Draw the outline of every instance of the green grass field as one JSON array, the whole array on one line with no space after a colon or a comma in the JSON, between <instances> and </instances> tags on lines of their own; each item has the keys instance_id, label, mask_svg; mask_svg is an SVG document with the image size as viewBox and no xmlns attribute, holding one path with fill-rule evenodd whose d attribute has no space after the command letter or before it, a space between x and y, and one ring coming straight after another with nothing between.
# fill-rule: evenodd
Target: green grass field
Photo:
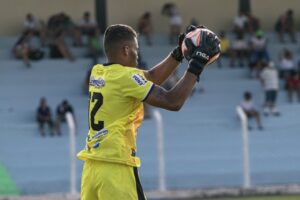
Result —
<instances>
[{"instance_id":1,"label":"green grass field","mask_svg":"<svg viewBox=\"0 0 300 200\"><path fill-rule=\"evenodd\" d=\"M300 200L300 195L294 196L296 195L290 195L288 196L269 196L253 197L239 197L223 198L207 199L208 200ZM189 199L192 200L204 200L202 199Z\"/></svg>"}]
</instances>

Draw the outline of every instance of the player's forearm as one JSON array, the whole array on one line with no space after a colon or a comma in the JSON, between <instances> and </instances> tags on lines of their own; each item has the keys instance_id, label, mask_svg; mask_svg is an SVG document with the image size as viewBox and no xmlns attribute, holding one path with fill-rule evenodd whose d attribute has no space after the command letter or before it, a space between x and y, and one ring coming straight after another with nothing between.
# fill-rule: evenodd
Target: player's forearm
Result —
<instances>
[{"instance_id":1,"label":"player's forearm","mask_svg":"<svg viewBox=\"0 0 300 200\"><path fill-rule=\"evenodd\" d=\"M193 74L189 72L186 72L184 75L172 89L168 91L168 95L170 100L174 106L176 108L173 110L180 110L180 109L193 90L194 86L197 81L197 77Z\"/></svg>"},{"instance_id":2,"label":"player's forearm","mask_svg":"<svg viewBox=\"0 0 300 200\"><path fill-rule=\"evenodd\" d=\"M167 57L161 62L149 70L144 72L147 79L158 85L161 85L174 71L180 63L180 62L177 61L170 55Z\"/></svg>"},{"instance_id":3,"label":"player's forearm","mask_svg":"<svg viewBox=\"0 0 300 200\"><path fill-rule=\"evenodd\" d=\"M176 111L180 110L180 109L192 91L197 79L197 76L187 71L184 75L171 90L167 91L163 88L157 85L154 85L154 86L148 97L146 98L145 102L151 105L169 110Z\"/></svg>"}]
</instances>

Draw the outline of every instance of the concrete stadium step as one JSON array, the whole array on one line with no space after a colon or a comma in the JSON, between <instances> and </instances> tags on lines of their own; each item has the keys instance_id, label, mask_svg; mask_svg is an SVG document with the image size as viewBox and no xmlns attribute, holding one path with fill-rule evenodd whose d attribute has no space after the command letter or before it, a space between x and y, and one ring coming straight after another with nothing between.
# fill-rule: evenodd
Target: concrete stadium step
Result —
<instances>
[{"instance_id":1,"label":"concrete stadium step","mask_svg":"<svg viewBox=\"0 0 300 200\"><path fill-rule=\"evenodd\" d=\"M290 50L294 55L294 58L297 63L299 60L299 55L300 49L299 44L295 43L289 43L285 44L285 43L283 44L269 44L268 47L268 51L270 55L270 59L271 57L272 61L274 61L277 66L277 67L281 67L279 66L280 60L280 55L281 55L283 50L286 49ZM295 63L296 65L298 64L296 63Z\"/></svg>"},{"instance_id":2,"label":"concrete stadium step","mask_svg":"<svg viewBox=\"0 0 300 200\"><path fill-rule=\"evenodd\" d=\"M79 59L74 62L62 60L46 60L34 63L31 69L26 69L19 61L0 61L0 89L4 95L0 96L0 145L0 157L23 193L65 192L69 190L68 181L69 167L67 126L63 124L63 136L40 138L35 118L35 111L41 96L45 95L54 114L56 105L63 99L67 98L74 107L77 120L78 133L77 140L77 151L84 147L84 143L88 128L86 116L87 102L88 96L83 94L81 86L91 62L87 59ZM165 150L167 183L167 188L185 188L227 186L240 186L242 182L242 166L240 124L235 112L235 106L240 103L244 90L250 90L254 95L255 101L259 106L263 101L263 92L257 80L248 78L249 73L246 68L223 68L209 67L204 71L199 84L205 88L203 93L196 92L186 103L180 112L172 112L161 110L164 123ZM290 180L295 183L299 177L300 161L298 153L300 149L298 144L300 131L297 114L300 110L299 103L287 104L285 97L285 92L280 91L278 104L283 116L275 118L271 116L262 118L266 130L260 131L255 128L249 132L251 172L253 176L253 184L258 185L272 183L284 183ZM138 141L138 154L142 160L142 167L140 171L140 176L146 190L157 188L157 168L156 135L154 119L145 121L139 130ZM145 54L150 56L149 63L156 61L164 53L168 53L171 47L155 48L148 47ZM80 175L82 162L78 161L77 186L79 189ZM179 69L179 73L183 73L187 65L183 62Z\"/></svg>"}]
</instances>

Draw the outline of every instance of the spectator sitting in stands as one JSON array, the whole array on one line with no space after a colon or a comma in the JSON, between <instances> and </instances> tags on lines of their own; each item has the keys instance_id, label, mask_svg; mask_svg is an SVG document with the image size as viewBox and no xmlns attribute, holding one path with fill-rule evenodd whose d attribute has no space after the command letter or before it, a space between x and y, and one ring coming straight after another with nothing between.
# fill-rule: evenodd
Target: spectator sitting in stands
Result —
<instances>
[{"instance_id":1,"label":"spectator sitting in stands","mask_svg":"<svg viewBox=\"0 0 300 200\"><path fill-rule=\"evenodd\" d=\"M30 31L25 31L17 41L14 45L12 51L15 57L19 59L22 59L27 67L29 67L31 66L30 59L33 60L39 60L43 58L44 54L41 50L38 49L33 47L30 45L30 41L32 37L32 32Z\"/></svg>"},{"instance_id":2,"label":"spectator sitting in stands","mask_svg":"<svg viewBox=\"0 0 300 200\"><path fill-rule=\"evenodd\" d=\"M64 30L70 26L72 25L71 19L64 13L63 12L56 14L55 14L49 17L47 24L47 30L50 37L55 37L56 34L62 30Z\"/></svg>"},{"instance_id":3,"label":"spectator sitting in stands","mask_svg":"<svg viewBox=\"0 0 300 200\"><path fill-rule=\"evenodd\" d=\"M280 78L286 79L289 74L293 71L296 70L296 61L295 61L293 53L289 50L287 49L283 49L283 50L279 56L280 64Z\"/></svg>"},{"instance_id":4,"label":"spectator sitting in stands","mask_svg":"<svg viewBox=\"0 0 300 200\"><path fill-rule=\"evenodd\" d=\"M249 12L246 13L247 19L247 32L251 34L254 33L256 33L260 28L260 22L258 18L254 16Z\"/></svg>"},{"instance_id":5,"label":"spectator sitting in stands","mask_svg":"<svg viewBox=\"0 0 300 200\"><path fill-rule=\"evenodd\" d=\"M22 59L27 67L30 67L31 65L29 59L29 55L31 47L30 46L30 42L32 35L32 33L28 31L25 31L17 41L14 45L12 50L15 57L19 59Z\"/></svg>"},{"instance_id":6,"label":"spectator sitting in stands","mask_svg":"<svg viewBox=\"0 0 300 200\"><path fill-rule=\"evenodd\" d=\"M296 93L298 97L298 102L300 102L300 79L299 74L295 71L291 71L289 76L287 77L286 84L286 88L288 96L288 101L291 102L292 102L292 99L293 93Z\"/></svg>"},{"instance_id":7,"label":"spectator sitting in stands","mask_svg":"<svg viewBox=\"0 0 300 200\"><path fill-rule=\"evenodd\" d=\"M248 118L252 118L254 117L255 119L259 130L263 130L263 128L261 122L260 114L259 113L255 107L252 101L252 94L248 91L244 93L244 99L241 103L240 105L243 110ZM247 127L250 129L251 129L251 126Z\"/></svg>"},{"instance_id":8,"label":"spectator sitting in stands","mask_svg":"<svg viewBox=\"0 0 300 200\"><path fill-rule=\"evenodd\" d=\"M174 10L174 12L170 17L170 44L175 44L177 42L177 38L181 31L182 21L182 19L177 10Z\"/></svg>"},{"instance_id":9,"label":"spectator sitting in stands","mask_svg":"<svg viewBox=\"0 0 300 200\"><path fill-rule=\"evenodd\" d=\"M51 38L56 38L57 34L62 31L73 39L73 42L74 46L79 46L83 45L81 43L80 32L71 19L68 15L62 12L61 12L50 17L47 24L47 29L48 33Z\"/></svg>"},{"instance_id":10,"label":"spectator sitting in stands","mask_svg":"<svg viewBox=\"0 0 300 200\"><path fill-rule=\"evenodd\" d=\"M237 36L236 40L233 41L232 46L232 61L231 66L234 67L235 65L235 60L238 59L239 65L240 67L244 66L244 60L248 57L248 53L249 49L248 45L244 38L244 34L240 32L240 33L237 34Z\"/></svg>"},{"instance_id":11,"label":"spectator sitting in stands","mask_svg":"<svg viewBox=\"0 0 300 200\"><path fill-rule=\"evenodd\" d=\"M91 15L89 11L85 11L87 12L84 12L82 19L79 21L78 26L76 30L76 39L78 42L80 47L81 45L82 47L82 35L85 36L87 36L88 40L95 32L98 26L96 20L95 21L92 17L91 19Z\"/></svg>"},{"instance_id":12,"label":"spectator sitting in stands","mask_svg":"<svg viewBox=\"0 0 300 200\"><path fill-rule=\"evenodd\" d=\"M29 31L34 35L39 37L41 41L42 46L46 45L45 44L45 28L43 23L39 23L34 16L30 13L28 13L25 18L23 24L23 28L24 32L27 31Z\"/></svg>"},{"instance_id":13,"label":"spectator sitting in stands","mask_svg":"<svg viewBox=\"0 0 300 200\"><path fill-rule=\"evenodd\" d=\"M49 46L50 48L50 58L58 59L63 58L67 59L71 61L73 61L75 60L68 47L65 41L64 36L65 36L64 31L63 32L62 30L57 33L56 33L54 42Z\"/></svg>"},{"instance_id":14,"label":"spectator sitting in stands","mask_svg":"<svg viewBox=\"0 0 300 200\"><path fill-rule=\"evenodd\" d=\"M268 116L269 114L270 113L276 116L279 116L280 114L276 107L276 103L277 95L279 87L279 81L277 69L274 67L274 63L273 62L265 63L267 62L262 62L262 70L260 71L259 78L263 87L265 91L265 95L264 112L265 116Z\"/></svg>"},{"instance_id":15,"label":"spectator sitting in stands","mask_svg":"<svg viewBox=\"0 0 300 200\"><path fill-rule=\"evenodd\" d=\"M146 44L150 46L152 45L152 36L153 30L151 13L149 12L145 12L142 17L139 19L138 24L138 32L142 35L144 35L146 40Z\"/></svg>"},{"instance_id":16,"label":"spectator sitting in stands","mask_svg":"<svg viewBox=\"0 0 300 200\"><path fill-rule=\"evenodd\" d=\"M223 57L227 57L231 59L231 64L230 62L231 67L233 65L232 60L231 46L230 41L226 36L226 35L225 31L221 31L220 34L220 39L221 51L221 55L217 61L218 61L218 66L221 67L222 65L221 58Z\"/></svg>"},{"instance_id":17,"label":"spectator sitting in stands","mask_svg":"<svg viewBox=\"0 0 300 200\"><path fill-rule=\"evenodd\" d=\"M256 32L255 36L253 36L250 40L249 44L250 48L250 67L253 73L254 72L255 72L257 65L260 60L267 62L269 61L269 55L267 51L267 40L265 36L264 38L264 34L263 31L260 30Z\"/></svg>"},{"instance_id":18,"label":"spectator sitting in stands","mask_svg":"<svg viewBox=\"0 0 300 200\"><path fill-rule=\"evenodd\" d=\"M284 33L288 33L290 36L292 42L296 42L295 34L295 30L294 17L293 11L292 9L288 9L284 14L279 17L275 25L275 30L278 34L280 42L284 43Z\"/></svg>"},{"instance_id":19,"label":"spectator sitting in stands","mask_svg":"<svg viewBox=\"0 0 300 200\"><path fill-rule=\"evenodd\" d=\"M101 33L100 28L96 28L89 39L88 45L88 49L89 51L88 56L92 58L93 62L93 66L94 65L98 63L98 58L103 55L103 50L101 44L102 44L101 39Z\"/></svg>"},{"instance_id":20,"label":"spectator sitting in stands","mask_svg":"<svg viewBox=\"0 0 300 200\"><path fill-rule=\"evenodd\" d=\"M85 11L87 12L84 12L82 19L80 20L78 25L80 29L82 34L85 35L90 35L94 32L97 27L97 22L93 19L92 19L89 11Z\"/></svg>"},{"instance_id":21,"label":"spectator sitting in stands","mask_svg":"<svg viewBox=\"0 0 300 200\"><path fill-rule=\"evenodd\" d=\"M74 112L72 107L67 100L63 100L57 107L56 114L56 119L55 123L57 135L60 136L61 134L61 123L66 121L66 119L65 117L67 112L70 112L72 115L75 122L75 117Z\"/></svg>"},{"instance_id":22,"label":"spectator sitting in stands","mask_svg":"<svg viewBox=\"0 0 300 200\"><path fill-rule=\"evenodd\" d=\"M237 16L234 18L233 25L233 32L236 33L237 37L240 34L245 34L247 30L247 27L248 19L244 12L239 12Z\"/></svg>"},{"instance_id":23,"label":"spectator sitting in stands","mask_svg":"<svg viewBox=\"0 0 300 200\"><path fill-rule=\"evenodd\" d=\"M40 104L37 110L36 114L36 118L39 125L39 130L42 137L44 137L45 136L44 125L46 123L48 124L50 131L50 135L52 136L54 135L53 128L53 123L51 115L51 111L47 104L46 100L43 96L40 100Z\"/></svg>"},{"instance_id":24,"label":"spectator sitting in stands","mask_svg":"<svg viewBox=\"0 0 300 200\"><path fill-rule=\"evenodd\" d=\"M180 17L177 7L174 3L165 3L162 9L162 14L167 16L168 17L169 17L170 30L169 35L169 40L170 44L174 44L177 42L177 38L181 31L182 21L181 15Z\"/></svg>"}]
</instances>

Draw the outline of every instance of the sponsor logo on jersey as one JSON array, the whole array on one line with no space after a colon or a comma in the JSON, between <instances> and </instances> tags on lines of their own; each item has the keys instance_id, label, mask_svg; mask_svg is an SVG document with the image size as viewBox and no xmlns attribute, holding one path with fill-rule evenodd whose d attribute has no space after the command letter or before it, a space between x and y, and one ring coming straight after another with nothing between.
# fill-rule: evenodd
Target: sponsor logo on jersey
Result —
<instances>
[{"instance_id":1,"label":"sponsor logo on jersey","mask_svg":"<svg viewBox=\"0 0 300 200\"><path fill-rule=\"evenodd\" d=\"M143 76L139 74L134 74L133 73L132 78L138 85L143 86L147 83L147 79L146 81Z\"/></svg>"},{"instance_id":2,"label":"sponsor logo on jersey","mask_svg":"<svg viewBox=\"0 0 300 200\"><path fill-rule=\"evenodd\" d=\"M96 139L104 136L107 134L108 134L108 130L104 128L99 131L94 135L93 135L92 139Z\"/></svg>"},{"instance_id":3,"label":"sponsor logo on jersey","mask_svg":"<svg viewBox=\"0 0 300 200\"><path fill-rule=\"evenodd\" d=\"M196 52L196 56L199 56L207 60L209 60L209 56L206 54L202 52L198 51Z\"/></svg>"},{"instance_id":4,"label":"sponsor logo on jersey","mask_svg":"<svg viewBox=\"0 0 300 200\"><path fill-rule=\"evenodd\" d=\"M98 148L100 146L100 142L96 142L93 146L93 148Z\"/></svg>"},{"instance_id":5,"label":"sponsor logo on jersey","mask_svg":"<svg viewBox=\"0 0 300 200\"><path fill-rule=\"evenodd\" d=\"M105 82L104 79L100 78L97 79L93 76L90 77L89 85L92 86L96 87L97 88L101 88L105 86Z\"/></svg>"}]
</instances>

